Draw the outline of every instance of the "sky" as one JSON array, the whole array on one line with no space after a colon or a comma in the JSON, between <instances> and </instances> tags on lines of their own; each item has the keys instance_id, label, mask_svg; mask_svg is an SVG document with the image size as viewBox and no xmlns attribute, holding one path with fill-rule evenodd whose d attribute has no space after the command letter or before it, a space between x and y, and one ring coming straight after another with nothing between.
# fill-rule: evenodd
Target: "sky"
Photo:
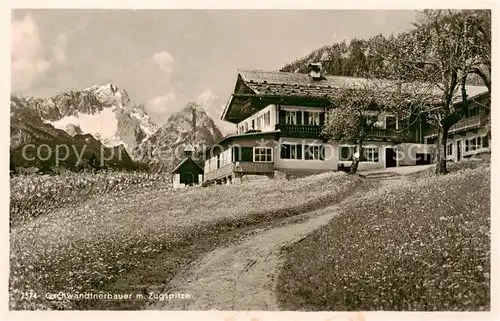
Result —
<instances>
[{"instance_id":1,"label":"sky","mask_svg":"<svg viewBox=\"0 0 500 321\"><path fill-rule=\"evenodd\" d=\"M199 102L225 133L234 131L234 125L220 120L221 113L234 88L238 69L278 70L286 64L306 55L315 49L335 42L357 38L367 39L380 33L387 35L411 29L417 13L412 10L215 10L169 10L49 9L27 10L12 10L12 28L11 75L12 93L42 97L46 97L70 90L78 90L97 84L112 83L127 90L132 101L144 104L149 115L159 124L163 124L171 113L179 110L191 101Z\"/></svg>"}]
</instances>

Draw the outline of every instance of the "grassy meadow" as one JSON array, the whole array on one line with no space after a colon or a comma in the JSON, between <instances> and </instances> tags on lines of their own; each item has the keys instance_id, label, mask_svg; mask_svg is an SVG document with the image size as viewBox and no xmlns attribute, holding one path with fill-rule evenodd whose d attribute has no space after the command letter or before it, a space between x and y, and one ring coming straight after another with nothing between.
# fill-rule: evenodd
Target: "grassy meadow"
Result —
<instances>
[{"instance_id":1,"label":"grassy meadow","mask_svg":"<svg viewBox=\"0 0 500 321\"><path fill-rule=\"evenodd\" d=\"M77 173L68 171L60 175L20 175L10 178L10 223L12 227L69 204L76 204L99 195L123 190L133 186L140 188L166 189L170 187L169 176L162 174L155 174L143 172L106 171Z\"/></svg>"},{"instance_id":2,"label":"grassy meadow","mask_svg":"<svg viewBox=\"0 0 500 321\"><path fill-rule=\"evenodd\" d=\"M348 311L355 310L464 311L468 310L481 311L490 310L490 164L463 162L449 165L450 174L437 177L429 171L412 175L412 179L389 188L371 192L361 198L348 203L329 224L307 236L304 240L287 248L284 265L279 276L277 294L282 310L327 310Z\"/></svg>"},{"instance_id":3,"label":"grassy meadow","mask_svg":"<svg viewBox=\"0 0 500 321\"><path fill-rule=\"evenodd\" d=\"M341 200L361 183L361 179L342 173L326 173L293 180L272 180L246 183L241 185L187 188L183 190L142 188L149 183L128 184L127 188L97 191L76 203L69 200L79 198L69 189L62 189L69 192L68 197L52 183L52 193L56 193L60 199L67 199L54 208L49 205L31 220L10 219L18 223L11 228L10 241L10 309L17 309L97 309L137 309L143 306L143 302L122 301L62 300L47 300L43 295L62 291L66 293L146 293L156 286L161 288L175 272L210 246L200 250L192 247L194 243L202 244L210 238L235 229L302 213L335 203ZM18 205L34 197L32 193L16 192L14 196ZM30 201L33 207L45 206L40 199L53 197L37 192L35 199ZM18 210L14 214L22 217L32 215ZM26 298L26 293L35 293L37 297L30 295ZM27 206L26 211L34 210ZM21 187L12 188L19 191Z\"/></svg>"}]
</instances>

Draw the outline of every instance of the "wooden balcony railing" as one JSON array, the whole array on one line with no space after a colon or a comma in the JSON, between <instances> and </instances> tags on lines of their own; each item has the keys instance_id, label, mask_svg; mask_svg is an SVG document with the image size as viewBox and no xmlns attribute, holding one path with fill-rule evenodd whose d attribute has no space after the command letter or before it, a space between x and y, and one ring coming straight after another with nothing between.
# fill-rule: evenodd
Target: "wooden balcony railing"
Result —
<instances>
[{"instance_id":1,"label":"wooden balcony railing","mask_svg":"<svg viewBox=\"0 0 500 321\"><path fill-rule=\"evenodd\" d=\"M480 115L470 117L462 119L455 124L451 126L448 133L451 134L458 132L480 127L483 125L482 116ZM437 136L438 132L438 128L436 128L431 130L424 136L427 138L435 136Z\"/></svg>"},{"instance_id":2,"label":"wooden balcony railing","mask_svg":"<svg viewBox=\"0 0 500 321\"><path fill-rule=\"evenodd\" d=\"M396 140L396 141L400 140L404 140L404 134L401 132L396 130L390 129L376 128L372 128L372 129L367 137L369 139L385 139Z\"/></svg>"},{"instance_id":3,"label":"wooden balcony railing","mask_svg":"<svg viewBox=\"0 0 500 321\"><path fill-rule=\"evenodd\" d=\"M309 138L318 139L322 137L322 132L323 126L313 125L298 125L280 124L275 125L275 129L281 131L281 135L285 137L304 138Z\"/></svg>"}]
</instances>

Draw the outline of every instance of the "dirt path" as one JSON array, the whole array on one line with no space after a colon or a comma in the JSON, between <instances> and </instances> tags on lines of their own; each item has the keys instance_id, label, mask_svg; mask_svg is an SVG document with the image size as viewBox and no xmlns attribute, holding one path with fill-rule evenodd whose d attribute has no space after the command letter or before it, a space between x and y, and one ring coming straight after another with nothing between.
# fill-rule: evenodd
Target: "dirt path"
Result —
<instances>
[{"instance_id":1,"label":"dirt path","mask_svg":"<svg viewBox=\"0 0 500 321\"><path fill-rule=\"evenodd\" d=\"M147 308L151 309L174 310L279 310L274 293L275 281L281 263L280 252L283 247L300 240L316 229L328 223L337 213L343 202L353 198L360 197L361 191L352 195L347 199L337 205L282 220L278 224L258 230L254 230L251 236L238 243L215 249L200 259L195 261L173 278L164 292L190 294L191 299L173 299L169 301L157 301ZM375 188L370 188L372 192L381 188L389 188L393 185L401 183L401 176L389 178L378 178L366 183Z\"/></svg>"}]
</instances>

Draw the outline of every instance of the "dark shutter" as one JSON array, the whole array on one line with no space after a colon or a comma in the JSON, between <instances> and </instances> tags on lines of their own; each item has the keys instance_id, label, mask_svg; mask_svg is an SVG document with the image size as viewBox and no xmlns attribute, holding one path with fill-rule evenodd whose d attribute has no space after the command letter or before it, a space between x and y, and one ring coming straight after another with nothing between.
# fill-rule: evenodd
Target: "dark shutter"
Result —
<instances>
[{"instance_id":1,"label":"dark shutter","mask_svg":"<svg viewBox=\"0 0 500 321\"><path fill-rule=\"evenodd\" d=\"M319 147L319 159L321 160L325 160L325 147L326 146L322 145L320 146Z\"/></svg>"},{"instance_id":2,"label":"dark shutter","mask_svg":"<svg viewBox=\"0 0 500 321\"><path fill-rule=\"evenodd\" d=\"M303 124L306 125L310 124L309 123L309 113L306 111L304 111L304 120Z\"/></svg>"},{"instance_id":3,"label":"dark shutter","mask_svg":"<svg viewBox=\"0 0 500 321\"><path fill-rule=\"evenodd\" d=\"M321 126L324 125L325 119L325 113L323 112L319 114L319 123Z\"/></svg>"},{"instance_id":4,"label":"dark shutter","mask_svg":"<svg viewBox=\"0 0 500 321\"><path fill-rule=\"evenodd\" d=\"M300 125L304 124L303 121L302 117L302 113L303 112L299 111L294 112L296 113L297 123L295 124Z\"/></svg>"},{"instance_id":5,"label":"dark shutter","mask_svg":"<svg viewBox=\"0 0 500 321\"><path fill-rule=\"evenodd\" d=\"M290 154L289 147L289 145L285 144L281 144L281 150L280 155L281 159L288 159ZM288 158L287 156L288 154Z\"/></svg>"},{"instance_id":6,"label":"dark shutter","mask_svg":"<svg viewBox=\"0 0 500 321\"><path fill-rule=\"evenodd\" d=\"M302 146L303 148L302 144L297 144L297 159L301 159L303 158L302 155Z\"/></svg>"},{"instance_id":7,"label":"dark shutter","mask_svg":"<svg viewBox=\"0 0 500 321\"><path fill-rule=\"evenodd\" d=\"M366 159L365 155L366 151L366 149L365 148L361 148L360 151L360 157L359 161L365 161Z\"/></svg>"},{"instance_id":8,"label":"dark shutter","mask_svg":"<svg viewBox=\"0 0 500 321\"><path fill-rule=\"evenodd\" d=\"M242 147L242 154L241 161L249 161L253 162L253 147Z\"/></svg>"},{"instance_id":9,"label":"dark shutter","mask_svg":"<svg viewBox=\"0 0 500 321\"><path fill-rule=\"evenodd\" d=\"M342 161L347 160L348 156L347 155L348 148L346 147L341 146L340 148L339 146L340 152L340 160Z\"/></svg>"},{"instance_id":10,"label":"dark shutter","mask_svg":"<svg viewBox=\"0 0 500 321\"><path fill-rule=\"evenodd\" d=\"M482 139L482 147L484 148L488 148L489 146L488 136L484 136Z\"/></svg>"},{"instance_id":11,"label":"dark shutter","mask_svg":"<svg viewBox=\"0 0 500 321\"><path fill-rule=\"evenodd\" d=\"M281 124L285 124L286 122L286 111L282 110L280 110L279 113L279 119L278 123Z\"/></svg>"}]
</instances>

